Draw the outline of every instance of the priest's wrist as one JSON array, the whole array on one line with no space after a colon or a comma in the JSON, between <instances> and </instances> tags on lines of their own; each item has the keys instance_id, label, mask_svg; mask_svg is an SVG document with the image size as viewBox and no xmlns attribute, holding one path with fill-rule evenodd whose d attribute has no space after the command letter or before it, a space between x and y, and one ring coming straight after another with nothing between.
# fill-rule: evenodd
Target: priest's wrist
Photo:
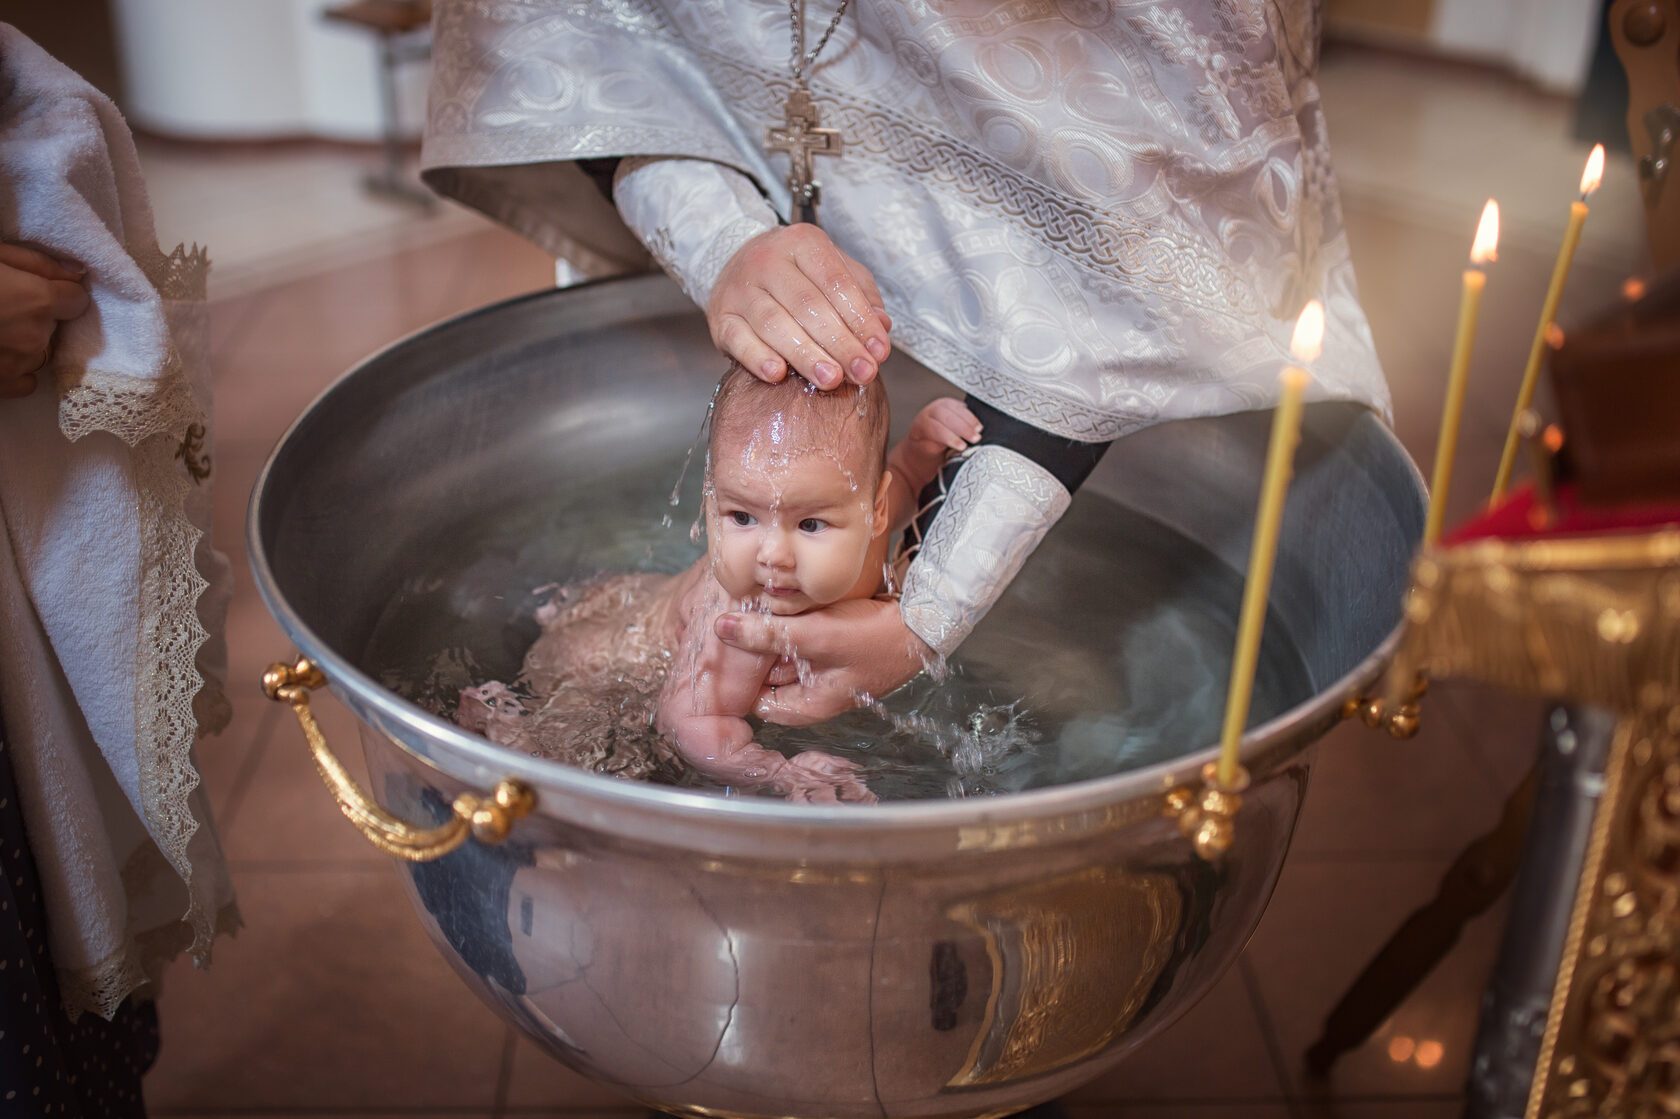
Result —
<instances>
[{"instance_id":1,"label":"priest's wrist","mask_svg":"<svg viewBox=\"0 0 1680 1119\"><path fill-rule=\"evenodd\" d=\"M724 267L753 237L779 227L779 218L749 177L730 167L703 159L631 157L616 161L610 195L625 222L665 270L701 308L707 306Z\"/></svg>"},{"instance_id":2,"label":"priest's wrist","mask_svg":"<svg viewBox=\"0 0 1680 1119\"><path fill-rule=\"evenodd\" d=\"M949 460L918 498L918 514L907 532L899 563L903 571L901 607L907 627L939 655L949 656L970 634L1015 578L1024 562L1070 505L1072 494L1096 467L1109 443L1083 443L1055 436L971 397L966 402L982 426L981 442Z\"/></svg>"}]
</instances>

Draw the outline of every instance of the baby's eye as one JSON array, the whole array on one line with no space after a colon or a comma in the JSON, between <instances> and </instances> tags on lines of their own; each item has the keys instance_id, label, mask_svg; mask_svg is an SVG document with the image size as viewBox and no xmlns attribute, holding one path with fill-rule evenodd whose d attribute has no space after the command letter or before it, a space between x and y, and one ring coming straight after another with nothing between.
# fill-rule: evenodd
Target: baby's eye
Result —
<instances>
[{"instance_id":1,"label":"baby's eye","mask_svg":"<svg viewBox=\"0 0 1680 1119\"><path fill-rule=\"evenodd\" d=\"M807 533L816 533L827 527L827 522L817 518L805 518L799 522L798 527L800 531Z\"/></svg>"},{"instance_id":2,"label":"baby's eye","mask_svg":"<svg viewBox=\"0 0 1680 1119\"><path fill-rule=\"evenodd\" d=\"M742 527L751 526L754 522L754 518L749 514L744 511L737 510L727 514L736 525Z\"/></svg>"}]
</instances>

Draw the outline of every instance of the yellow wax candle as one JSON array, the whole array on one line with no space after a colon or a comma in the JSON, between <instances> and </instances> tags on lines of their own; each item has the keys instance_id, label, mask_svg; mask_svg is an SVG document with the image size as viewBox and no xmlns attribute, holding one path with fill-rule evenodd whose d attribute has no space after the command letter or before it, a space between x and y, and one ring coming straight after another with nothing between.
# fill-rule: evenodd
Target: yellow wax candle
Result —
<instances>
[{"instance_id":1,"label":"yellow wax candle","mask_svg":"<svg viewBox=\"0 0 1680 1119\"><path fill-rule=\"evenodd\" d=\"M1241 736L1247 721L1284 503L1301 426L1303 392L1310 378L1305 368L1287 366L1280 375L1281 397L1274 416L1240 617L1221 738L1221 749L1216 776L1220 786L1229 787L1237 780ZM1296 360L1309 364L1317 356L1323 333L1323 309L1318 300L1308 302L1297 321L1291 347Z\"/></svg>"},{"instance_id":2,"label":"yellow wax candle","mask_svg":"<svg viewBox=\"0 0 1680 1119\"><path fill-rule=\"evenodd\" d=\"M1444 519L1464 401L1471 353L1473 348L1480 302L1486 279L1480 265L1496 258L1498 230L1498 206L1491 198L1485 206L1474 240L1471 256L1472 266L1463 272L1460 314L1440 427L1423 542L1426 547L1438 541Z\"/></svg>"},{"instance_id":3,"label":"yellow wax candle","mask_svg":"<svg viewBox=\"0 0 1680 1119\"><path fill-rule=\"evenodd\" d=\"M1595 146L1587 162L1580 184L1580 198L1571 204L1570 216L1542 308L1496 476L1490 502L1497 503L1507 490L1521 440L1518 429L1520 417L1531 407L1548 331L1553 324L1564 286L1588 211L1586 200L1597 188L1601 180L1604 161L1604 147L1600 144Z\"/></svg>"}]
</instances>

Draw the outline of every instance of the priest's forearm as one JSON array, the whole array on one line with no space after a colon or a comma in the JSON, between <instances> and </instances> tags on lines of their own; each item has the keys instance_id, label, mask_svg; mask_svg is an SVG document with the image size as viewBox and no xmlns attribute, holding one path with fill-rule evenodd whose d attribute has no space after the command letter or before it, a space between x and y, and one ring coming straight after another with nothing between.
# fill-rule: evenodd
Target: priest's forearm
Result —
<instances>
[{"instance_id":1,"label":"priest's forearm","mask_svg":"<svg viewBox=\"0 0 1680 1119\"><path fill-rule=\"evenodd\" d=\"M750 238L778 226L778 217L748 177L733 169L707 160L635 157L620 161L613 186L613 200L627 225L690 297L701 307L705 307L722 268Z\"/></svg>"},{"instance_id":2,"label":"priest's forearm","mask_svg":"<svg viewBox=\"0 0 1680 1119\"><path fill-rule=\"evenodd\" d=\"M949 656L973 630L1018 573L1026 559L1069 506L1072 494L1098 464L1109 443L1084 443L1055 436L970 398L967 403L982 425L982 442L950 461L919 497L919 513L910 531L912 559L904 573L901 608L906 626L932 649Z\"/></svg>"}]
</instances>

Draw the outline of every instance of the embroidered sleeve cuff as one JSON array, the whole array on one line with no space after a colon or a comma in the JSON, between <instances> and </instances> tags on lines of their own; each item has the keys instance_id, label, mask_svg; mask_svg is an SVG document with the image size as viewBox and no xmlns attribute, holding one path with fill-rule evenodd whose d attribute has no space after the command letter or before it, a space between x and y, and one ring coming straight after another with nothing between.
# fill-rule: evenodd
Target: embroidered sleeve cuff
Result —
<instances>
[{"instance_id":1,"label":"embroidered sleeve cuff","mask_svg":"<svg viewBox=\"0 0 1680 1119\"><path fill-rule=\"evenodd\" d=\"M720 164L696 159L632 157L619 163L612 195L623 219L658 261L700 307L705 307L722 267L750 238L779 225L776 214L746 175Z\"/></svg>"},{"instance_id":2,"label":"embroidered sleeve cuff","mask_svg":"<svg viewBox=\"0 0 1680 1119\"><path fill-rule=\"evenodd\" d=\"M904 577L900 607L907 626L937 652L948 656L962 643L1018 573L1023 563L1071 503L1070 493L1048 470L1017 452L995 445L982 445L972 450L952 481L943 506L928 529Z\"/></svg>"}]
</instances>

